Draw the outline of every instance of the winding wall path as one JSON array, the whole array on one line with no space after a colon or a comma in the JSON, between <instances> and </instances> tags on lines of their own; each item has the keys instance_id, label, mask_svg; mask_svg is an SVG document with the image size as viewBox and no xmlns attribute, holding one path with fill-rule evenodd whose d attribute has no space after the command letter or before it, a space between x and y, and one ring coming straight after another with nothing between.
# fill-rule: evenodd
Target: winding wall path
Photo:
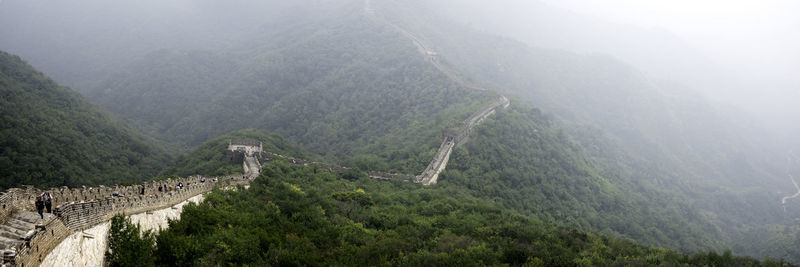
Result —
<instances>
[{"instance_id":1,"label":"winding wall path","mask_svg":"<svg viewBox=\"0 0 800 267\"><path fill-rule=\"evenodd\" d=\"M497 109L510 107L510 102L508 98L500 92L477 86L468 83L462 79L451 70L442 66L439 60L439 54L424 43L420 38L396 24L377 16L371 0L364 0L363 14L368 17L383 23L389 26L407 38L411 40L418 50L430 64L454 83L462 87L474 90L495 92L498 96L498 100L493 102L484 108L474 113L464 121L464 124L459 131L445 135L439 148L431 161L423 172L419 175L415 177L414 182L428 185L437 183L439 175L446 167L453 149L457 146L463 144L467 139L473 128L478 125L487 117L495 113Z\"/></svg>"},{"instance_id":2,"label":"winding wall path","mask_svg":"<svg viewBox=\"0 0 800 267\"><path fill-rule=\"evenodd\" d=\"M794 178L791 172L787 168L787 174L789 177L794 186L797 191L795 194L788 196L782 198L781 203L784 213L787 211L786 206L788 200L800 197L800 187ZM788 154L788 165L786 166L792 166L795 164L800 163L800 158L795 155L793 151L790 150Z\"/></svg>"},{"instance_id":3,"label":"winding wall path","mask_svg":"<svg viewBox=\"0 0 800 267\"><path fill-rule=\"evenodd\" d=\"M245 159L246 174L218 177L218 182L214 183L211 178L202 183L199 176L151 182L142 185L106 187L106 186L72 189L65 187L48 189L53 196L53 213L40 219L34 208L35 197L41 194L44 190L29 187L25 189L13 188L0 193L0 246L2 250L1 265L39 266L52 251L63 242L77 241L79 245L71 247L80 249L69 253L83 253L84 238L67 238L78 236L94 239L103 239L108 229L103 226L116 214L146 214L156 210L167 209L208 192L216 188L238 185L246 185L260 173L260 163L254 158ZM101 257L99 261L90 259L100 257L95 252L104 250L90 245L79 258L89 258L89 262L103 263ZM185 188L168 192L158 191L160 185L175 186L181 182ZM114 191L119 196L113 197Z\"/></svg>"},{"instance_id":4,"label":"winding wall path","mask_svg":"<svg viewBox=\"0 0 800 267\"><path fill-rule=\"evenodd\" d=\"M48 258L48 263L63 264L92 262L102 264L102 256L97 256L105 251L105 238L108 230L107 221L116 214L145 214L157 210L167 209L208 192L217 187L239 184L247 184L253 178L257 177L262 166L255 157L246 156L243 163L245 175L220 177L220 183L199 183L199 176L144 184L144 195L139 185L72 189L66 187L50 189L55 201L53 214L41 220L33 211L34 198L44 190L29 187L25 189L14 188L0 194L0 248L2 252L1 263L28 266L39 266L57 246L62 245L61 253L75 253L74 248L78 248L80 257L68 259L57 255ZM459 86L473 90L490 91L498 94L498 99L470 116L458 131L445 134L438 150L424 171L415 177L400 174L377 172L368 172L370 177L378 179L396 179L409 180L426 185L435 184L440 173L445 169L454 148L466 141L473 128L501 108L507 108L510 104L509 99L499 92L472 85L459 78L455 73L441 65L438 54L430 48L418 37L397 25L377 16L371 4L371 0L365 0L364 14L391 27L412 41L419 51L431 65ZM185 185L185 189L169 192L157 192L158 185L175 185L180 182ZM291 158L285 158L293 164L308 164L312 162ZM96 239L97 245L84 246L84 242L85 238ZM348 169L327 164L315 163L333 169ZM111 197L112 192L118 192L120 197ZM85 246L89 256L83 256ZM75 261L88 258L90 261ZM790 198L800 195L800 186L799 193Z\"/></svg>"}]
</instances>

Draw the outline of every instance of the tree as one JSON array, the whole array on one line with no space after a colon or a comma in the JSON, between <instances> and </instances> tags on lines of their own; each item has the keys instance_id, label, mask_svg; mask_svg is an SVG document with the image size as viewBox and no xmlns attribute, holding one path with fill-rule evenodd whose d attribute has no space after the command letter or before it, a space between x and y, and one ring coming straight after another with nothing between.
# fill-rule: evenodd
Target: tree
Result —
<instances>
[{"instance_id":1,"label":"tree","mask_svg":"<svg viewBox=\"0 0 800 267\"><path fill-rule=\"evenodd\" d=\"M111 221L111 227L108 238L109 251L106 252L106 261L109 266L154 266L156 257L153 254L155 246L155 234L151 231L141 231L140 225L131 223L130 219L122 215L115 215Z\"/></svg>"}]
</instances>

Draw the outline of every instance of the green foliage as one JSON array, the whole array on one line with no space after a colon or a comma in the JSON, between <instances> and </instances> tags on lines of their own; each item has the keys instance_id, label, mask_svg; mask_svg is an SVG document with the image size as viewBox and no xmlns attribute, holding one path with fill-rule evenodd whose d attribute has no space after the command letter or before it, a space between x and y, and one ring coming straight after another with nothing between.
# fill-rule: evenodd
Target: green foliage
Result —
<instances>
[{"instance_id":1,"label":"green foliage","mask_svg":"<svg viewBox=\"0 0 800 267\"><path fill-rule=\"evenodd\" d=\"M498 160L488 160L497 164L477 167L463 166L481 173L450 173L450 179L474 179L469 183L478 184L484 178L491 189L475 189L523 212L535 212L539 218L614 235L619 234L641 242L689 251L731 248L737 253L761 257L769 256L800 261L800 254L790 240L796 225L793 214L783 212L779 199L793 187L782 164L787 147L783 147L756 121L739 111L712 103L690 89L678 84L654 79L624 63L603 55L586 55L532 47L513 40L484 34L446 20L424 8L429 1L373 1L376 11L407 30L425 38L428 46L436 47L444 65L457 70L478 83L518 96L518 103L527 102L556 117L565 137L578 146L579 153L565 153L557 144L518 143L521 139L492 129L501 138L512 138L511 146L532 146L534 150L551 151L556 155L528 153L526 160L506 164ZM543 166L543 161L552 159L553 166L568 164L578 167L580 162L570 163L571 154L592 163L591 168L576 168L590 174L560 173L545 173L559 168L532 168L527 165ZM469 150L456 152L473 158L496 149L491 146L479 147L471 145ZM530 138L532 134L521 126L517 134ZM516 151L506 145L499 147L503 153ZM599 181L608 182L612 187L592 185ZM521 181L533 182L518 187L513 184ZM552 204L537 202L542 200L556 201ZM545 143L559 140L539 139ZM519 175L515 169L525 169ZM491 140L490 145L502 144ZM687 236L686 232L700 233Z\"/></svg>"},{"instance_id":2,"label":"green foliage","mask_svg":"<svg viewBox=\"0 0 800 267\"><path fill-rule=\"evenodd\" d=\"M171 160L163 149L159 147L151 140L145 138L116 122L109 116L92 105L70 89L59 86L16 56L0 51L0 189L26 184L40 187L112 184L127 181L139 181L153 176Z\"/></svg>"},{"instance_id":3,"label":"green foliage","mask_svg":"<svg viewBox=\"0 0 800 267\"><path fill-rule=\"evenodd\" d=\"M226 50L200 51L159 51L141 59L97 86L89 96L108 109L131 120L151 134L169 142L192 146L234 130L252 128L271 131L282 136L330 162L343 164L352 161L360 166L388 171L416 173L423 170L438 146L444 126L458 123L489 102L492 96L488 93L460 88L428 63L405 38L392 29L352 14L352 10L333 9L300 25L276 25ZM360 155L371 155L366 162L364 158L354 159Z\"/></svg>"},{"instance_id":4,"label":"green foliage","mask_svg":"<svg viewBox=\"0 0 800 267\"><path fill-rule=\"evenodd\" d=\"M444 66L457 69L476 82L514 93L569 122L561 126L524 107L488 120L486 126L476 130L467 146L457 149L440 185L428 192L455 192L497 202L490 205L553 223L654 245L692 251L733 247L737 253L798 260L798 228L784 218L773 192L791 186L785 178L776 179L773 154L767 153L760 133L742 125L750 123L741 117L727 118L689 91L666 95L662 91L678 92L675 85L652 81L626 65L601 56L587 56L537 49L479 34L432 18L424 9L409 8L404 1L373 1L379 14L418 35L440 52ZM203 50L161 50L138 59L148 45L119 41L117 47L142 47L125 53L103 48L104 54L127 58L136 53L135 62L102 81L97 78L71 77L91 86L89 96L158 138L190 147L233 130L251 128L275 131L330 162L347 163L355 169L332 176L356 184L369 183L359 169L419 173L437 148L441 129L456 124L486 102L488 95L459 88L426 63L407 39L384 25L359 18L361 1L336 10L320 4L313 16L287 16L246 35L248 39L220 38L226 48ZM5 73L0 77L2 120L0 147L0 187L26 183L44 186L108 183L152 176L165 161L161 152L112 125L94 123L108 119L94 110L84 111L85 102L37 74ZM500 257L500 262L554 265L606 265L603 246L580 257L565 257L554 263L552 255L529 255L523 248L499 249L500 245L473 246L480 238L452 232L437 235L436 247L372 236L386 242L384 250L409 252L392 259L386 251L367 252L410 265L446 263L453 264L489 264ZM375 205L361 205L346 194L358 188L341 188L320 195L319 200L335 203L329 211L353 222L372 222L375 233L405 236L406 232L388 232L409 221L440 216L438 209L471 208L448 203L407 211L416 196L380 197L370 193ZM234 258L242 262L311 264L323 261L318 237L286 230L279 238L283 249L309 253L262 253L234 250L257 247L228 240L241 233L234 231L197 251L194 242L174 249L185 265L195 261L193 257L213 250L207 264ZM225 163L219 139L201 146L163 174L227 174L241 171L239 166ZM714 265L731 261L711 253L683 263ZM315 191L299 183L288 183L287 190L312 198ZM664 256L656 252L630 264L661 264ZM369 213L386 206L384 199L412 217L386 210L373 218ZM83 60L100 61L97 49L87 49ZM268 170L270 177L285 175L284 169ZM11 69L26 69L11 59ZM50 101L65 94L72 97L62 101ZM427 235L416 241L434 243Z\"/></svg>"},{"instance_id":5,"label":"green foliage","mask_svg":"<svg viewBox=\"0 0 800 267\"><path fill-rule=\"evenodd\" d=\"M351 181L339 179L337 174L319 170L313 166L296 166L281 162L271 162L248 190L212 192L200 205L186 205L180 220L171 222L169 228L157 237L156 257L159 265L179 266L202 265L263 265L358 266L400 265L405 266L476 266L508 264L538 266L658 265L761 266L758 261L744 257L734 257L727 252L721 256L713 252L687 255L666 249L644 247L627 241L605 237L568 228L556 227L502 208L490 201L470 196L467 191L453 186L424 187L406 182L383 182L366 179ZM764 266L781 266L781 262L767 261Z\"/></svg>"},{"instance_id":6,"label":"green foliage","mask_svg":"<svg viewBox=\"0 0 800 267\"><path fill-rule=\"evenodd\" d=\"M178 158L175 164L162 172L162 175L169 175L172 177L184 177L199 174L207 176L222 176L237 173L242 173L243 169L241 164L233 164L228 161L225 153L229 144L229 140L253 140L262 142L264 151L289 156L300 158L307 158L306 155L297 148L291 145L278 135L272 134L264 131L248 129L235 131L227 134L207 141L189 153Z\"/></svg>"},{"instance_id":7,"label":"green foliage","mask_svg":"<svg viewBox=\"0 0 800 267\"><path fill-rule=\"evenodd\" d=\"M516 103L511 109L501 112L486 121L473 132L469 142L464 146L456 149L447 170L443 174L440 183L462 186L478 197L494 199L505 207L539 218L548 222L635 240L644 244L668 247L689 251L719 249L723 247L719 230L705 221L698 211L682 201L671 198L658 191L633 187L616 173L604 171L603 165L596 162L554 122L537 110Z\"/></svg>"},{"instance_id":8,"label":"green foliage","mask_svg":"<svg viewBox=\"0 0 800 267\"><path fill-rule=\"evenodd\" d=\"M105 253L105 262L110 266L151 266L155 265L154 249L155 247L155 234L150 230L142 232L139 226L131 223L130 219L122 215L115 215L111 221L111 227L109 231L108 242L109 251Z\"/></svg>"}]
</instances>

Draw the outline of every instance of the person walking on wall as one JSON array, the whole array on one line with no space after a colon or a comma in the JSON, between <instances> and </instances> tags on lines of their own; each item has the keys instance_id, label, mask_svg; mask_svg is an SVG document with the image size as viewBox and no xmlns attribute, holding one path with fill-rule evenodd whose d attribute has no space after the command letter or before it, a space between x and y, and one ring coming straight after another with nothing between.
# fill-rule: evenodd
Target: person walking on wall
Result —
<instances>
[{"instance_id":1,"label":"person walking on wall","mask_svg":"<svg viewBox=\"0 0 800 267\"><path fill-rule=\"evenodd\" d=\"M140 187L140 194L143 195L145 194L145 187L146 186L142 185Z\"/></svg>"},{"instance_id":2,"label":"person walking on wall","mask_svg":"<svg viewBox=\"0 0 800 267\"><path fill-rule=\"evenodd\" d=\"M53 213L51 212L52 206L52 196L49 191L45 191L41 196L43 199L45 207L46 207L47 213Z\"/></svg>"},{"instance_id":3,"label":"person walking on wall","mask_svg":"<svg viewBox=\"0 0 800 267\"><path fill-rule=\"evenodd\" d=\"M42 219L43 219L43 215L44 203L41 196L37 196L35 203L35 206L41 218Z\"/></svg>"}]
</instances>

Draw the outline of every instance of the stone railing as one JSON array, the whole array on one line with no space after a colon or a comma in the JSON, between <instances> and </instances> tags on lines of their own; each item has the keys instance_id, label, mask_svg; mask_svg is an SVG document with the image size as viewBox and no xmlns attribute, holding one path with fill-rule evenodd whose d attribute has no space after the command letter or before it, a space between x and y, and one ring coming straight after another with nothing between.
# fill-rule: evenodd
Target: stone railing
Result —
<instances>
[{"instance_id":1,"label":"stone railing","mask_svg":"<svg viewBox=\"0 0 800 267\"><path fill-rule=\"evenodd\" d=\"M65 238L75 232L87 229L107 221L117 214L135 214L170 207L197 195L208 192L218 187L227 187L233 185L246 185L254 178L242 175L232 175L217 178L217 183L213 182L214 178L206 178L204 182L200 182L200 176L149 182L128 186L69 188L65 187L43 190L30 187L9 189L0 194L0 224L4 223L18 212L35 211L34 203L36 197L45 191L49 191L53 197L53 217L46 219L36 227L35 232L31 238L17 247L13 257L7 259L3 257L3 264L16 264L22 266L38 266L47 254ZM172 185L173 190L169 191L163 189ZM184 185L182 189L177 189L180 182ZM162 191L157 189L162 185Z\"/></svg>"},{"instance_id":2,"label":"stone railing","mask_svg":"<svg viewBox=\"0 0 800 267\"><path fill-rule=\"evenodd\" d=\"M39 266L46 256L65 239L74 232L66 227L62 221L56 217L51 217L42 223L40 228L37 227L35 235L25 244L19 247L15 256L10 259L4 259L4 264L16 264L20 266Z\"/></svg>"}]
</instances>

